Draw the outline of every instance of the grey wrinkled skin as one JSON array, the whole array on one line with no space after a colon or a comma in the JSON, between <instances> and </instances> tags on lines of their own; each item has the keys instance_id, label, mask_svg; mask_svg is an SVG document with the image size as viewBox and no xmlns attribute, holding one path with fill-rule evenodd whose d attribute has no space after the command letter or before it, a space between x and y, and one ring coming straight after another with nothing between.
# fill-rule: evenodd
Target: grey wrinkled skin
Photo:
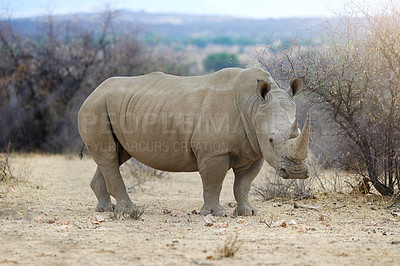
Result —
<instances>
[{"instance_id":1,"label":"grey wrinkled skin","mask_svg":"<svg viewBox=\"0 0 400 266\"><path fill-rule=\"evenodd\" d=\"M133 204L128 194L119 170L120 165L132 157L149 166L163 171L184 172L199 171L202 179L204 204L200 213L225 216L226 212L219 201L223 181L228 170L233 169L235 175L234 196L238 203L233 215L255 215L256 211L250 203L248 197L251 184L265 161L275 168L283 178L307 178L307 168L304 162L307 156L310 126L309 119L301 132L297 126L296 109L293 97L302 91L304 84L303 79L295 79L287 90L280 89L268 73L258 68L241 69L229 68L205 76L178 77L158 72L142 76L109 78L96 88L81 106L78 116L78 128L83 141L98 166L90 185L98 200L97 211L111 211L115 208L119 211L129 211ZM116 206L112 206L110 196L116 198Z\"/></svg>"}]
</instances>

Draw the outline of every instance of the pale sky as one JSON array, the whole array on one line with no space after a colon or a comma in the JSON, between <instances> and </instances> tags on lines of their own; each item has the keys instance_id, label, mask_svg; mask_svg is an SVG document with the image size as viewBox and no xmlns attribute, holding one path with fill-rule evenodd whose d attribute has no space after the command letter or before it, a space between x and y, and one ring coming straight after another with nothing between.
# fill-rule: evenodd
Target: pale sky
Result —
<instances>
[{"instance_id":1,"label":"pale sky","mask_svg":"<svg viewBox=\"0 0 400 266\"><path fill-rule=\"evenodd\" d=\"M198 0L194 1L190 0L116 0L64 0L60 1L48 0L0 0L0 17L9 16L13 18L46 15L50 13L54 15L82 12L93 12L101 10L107 5L114 9L129 9L135 11L145 11L149 13L174 13L204 15L224 15L237 17L254 18L271 18L294 17L314 17L319 16L328 17L333 15L333 11L337 12L343 10L345 5L350 0ZM356 0L376 3L381 0Z\"/></svg>"}]
</instances>

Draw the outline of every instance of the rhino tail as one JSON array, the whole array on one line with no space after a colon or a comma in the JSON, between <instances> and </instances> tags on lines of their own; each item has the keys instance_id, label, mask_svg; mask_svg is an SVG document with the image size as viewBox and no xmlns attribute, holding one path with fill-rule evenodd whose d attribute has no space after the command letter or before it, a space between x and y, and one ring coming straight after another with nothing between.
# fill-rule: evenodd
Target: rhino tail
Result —
<instances>
[{"instance_id":1,"label":"rhino tail","mask_svg":"<svg viewBox=\"0 0 400 266\"><path fill-rule=\"evenodd\" d=\"M79 158L82 159L83 157L83 150L85 149L85 145L83 141L82 140L82 144L79 152Z\"/></svg>"}]
</instances>

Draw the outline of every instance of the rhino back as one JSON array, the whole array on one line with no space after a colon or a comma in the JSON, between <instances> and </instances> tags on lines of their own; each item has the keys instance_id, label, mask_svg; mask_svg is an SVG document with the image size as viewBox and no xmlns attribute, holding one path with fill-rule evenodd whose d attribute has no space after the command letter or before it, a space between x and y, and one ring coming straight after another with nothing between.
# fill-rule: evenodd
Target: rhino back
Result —
<instances>
[{"instance_id":1,"label":"rhino back","mask_svg":"<svg viewBox=\"0 0 400 266\"><path fill-rule=\"evenodd\" d=\"M154 168L169 171L197 171L197 159L202 156L215 156L226 153L240 156L242 150L248 150L250 146L245 143L246 135L240 123L240 117L235 101L235 91L247 78L241 74L246 70L238 69L228 69L204 76L180 77L164 74L159 72L137 77L119 77L111 78L102 83L87 100L103 107L98 107L97 111L104 107L112 127L112 131L122 146L136 159ZM250 152L250 157L255 156Z\"/></svg>"},{"instance_id":2,"label":"rhino back","mask_svg":"<svg viewBox=\"0 0 400 266\"><path fill-rule=\"evenodd\" d=\"M221 124L221 118L235 116L234 95L234 89L230 78L208 76L190 77L180 77L172 76L161 73L152 74L138 77L122 77L112 78L102 84L99 88L99 95L104 95L108 114L112 127L113 132L123 147L136 159L154 168L171 171L197 171L197 155L194 150L217 150L212 146L222 137L215 125ZM218 148L218 152L226 152L222 148Z\"/></svg>"}]
</instances>

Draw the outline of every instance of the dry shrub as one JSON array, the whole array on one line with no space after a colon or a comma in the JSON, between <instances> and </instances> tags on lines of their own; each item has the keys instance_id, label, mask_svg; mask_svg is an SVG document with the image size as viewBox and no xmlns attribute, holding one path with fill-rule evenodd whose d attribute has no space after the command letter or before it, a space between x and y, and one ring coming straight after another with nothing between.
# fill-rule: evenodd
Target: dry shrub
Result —
<instances>
[{"instance_id":1,"label":"dry shrub","mask_svg":"<svg viewBox=\"0 0 400 266\"><path fill-rule=\"evenodd\" d=\"M130 174L138 179L143 179L155 177L156 178L163 178L168 176L169 175L165 172L158 170L152 168L141 163L132 157L131 159L126 162L123 167L127 170Z\"/></svg>"},{"instance_id":2,"label":"dry shrub","mask_svg":"<svg viewBox=\"0 0 400 266\"><path fill-rule=\"evenodd\" d=\"M390 199L388 203L385 205L387 205L386 209L389 209L394 207L394 208L398 209L400 206L400 191L399 191L393 195Z\"/></svg>"},{"instance_id":3,"label":"dry shrub","mask_svg":"<svg viewBox=\"0 0 400 266\"><path fill-rule=\"evenodd\" d=\"M278 197L296 198L297 199L312 197L314 192L313 181L313 177L308 177L310 178L302 180L294 179L284 179L279 176L274 170L267 170L264 168L261 173L265 177L262 184L253 184L255 194L261 196L265 200L269 200Z\"/></svg>"},{"instance_id":4,"label":"dry shrub","mask_svg":"<svg viewBox=\"0 0 400 266\"><path fill-rule=\"evenodd\" d=\"M143 164L133 158L132 158L121 166L121 171L126 181L128 193L135 191L138 186L139 188L141 184L148 179L155 178L164 178L168 176L169 173L154 169Z\"/></svg>"},{"instance_id":5,"label":"dry shrub","mask_svg":"<svg viewBox=\"0 0 400 266\"><path fill-rule=\"evenodd\" d=\"M234 257L234 256L238 251L243 243L244 242L238 241L238 236L232 237L234 236L229 236L225 241L224 245L221 247L217 249L217 252L216 257L219 258L229 258Z\"/></svg>"},{"instance_id":6,"label":"dry shrub","mask_svg":"<svg viewBox=\"0 0 400 266\"><path fill-rule=\"evenodd\" d=\"M9 161L10 151L10 144L8 144L8 145L4 151L0 155L0 182L3 181L8 181L14 178L15 178L12 173L10 169Z\"/></svg>"}]
</instances>

